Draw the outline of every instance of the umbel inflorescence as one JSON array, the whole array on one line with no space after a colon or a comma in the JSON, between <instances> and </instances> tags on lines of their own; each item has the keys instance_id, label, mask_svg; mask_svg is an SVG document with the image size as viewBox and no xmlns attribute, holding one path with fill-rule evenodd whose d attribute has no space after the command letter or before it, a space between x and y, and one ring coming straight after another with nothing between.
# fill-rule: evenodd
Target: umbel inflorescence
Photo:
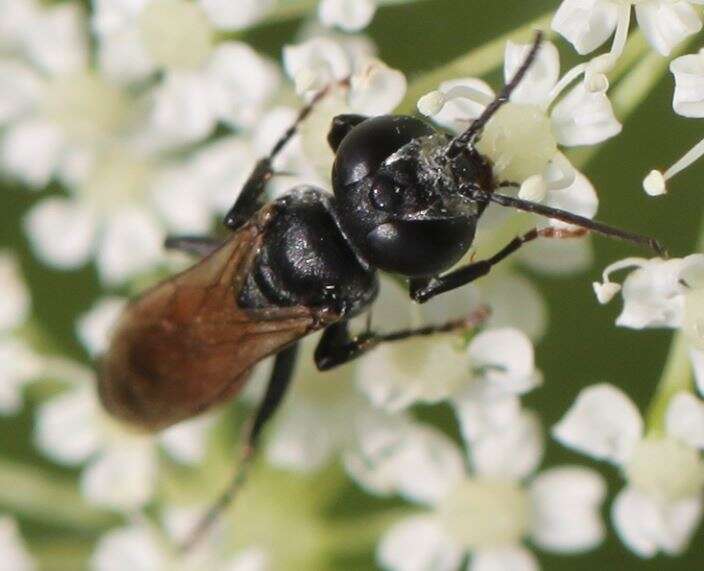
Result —
<instances>
[{"instance_id":1,"label":"umbel inflorescence","mask_svg":"<svg viewBox=\"0 0 704 571\"><path fill-rule=\"evenodd\" d=\"M241 401L155 435L130 431L103 412L96 390L94 370L127 299L190 262L163 250L165 236L209 233L228 210L253 167L321 88L329 90L276 160L267 192L272 199L298 183L329 189L333 154L326 139L334 115L415 112L452 136L466 130L503 86L486 78L502 66L507 83L525 59L535 27L551 34L508 103L490 120L476 146L497 180L516 183L501 192L592 219L599 205L597 186L587 177L589 154L620 135L628 115L664 76L668 64L674 78L673 112L690 118L704 117L704 56L693 48L702 28L702 2L654 0L563 0L552 12L480 47L469 41L459 59L423 74L409 75L382 60L378 44L388 13L401 20L419 6L439 1L330 0L244 1L209 0L65 1L5 0L0 6L0 170L7 197L22 196L21 245L4 244L0 260L0 412L9 424L31 415L31 442L47 460L69 469L65 486L37 477L44 464L21 471L10 458L0 471L25 475L28 494L0 494L0 559L12 569L55 568L238 570L345 568L330 562L357 548L386 570L457 570L467 558L472 571L537 569L543 552L592 558L610 530L637 556L682 555L690 548L704 509L704 258L698 253L665 259L634 257L612 262L593 285L598 305L621 295L624 307L616 322L620 327L674 329L674 341L663 378L642 379L655 393L648 410L642 413L614 378L579 390L562 379L543 378L534 350L550 331L546 301L537 285L541 276L562 277L595 270L590 239L534 241L485 278L420 306L412 303L396 278L384 274L371 323L388 331L437 324L488 306L491 314L480 330L464 337L451 333L380 346L362 360L325 374L315 370L312 357L317 339L306 339L288 400L265 436L264 452L241 499L192 550L178 548L231 472L239 425L260 398L268 362L259 367ZM535 226L566 232L575 229L565 223L489 207L469 258L488 258L514 237ZM47 293L35 276L48 271L91 284L68 340L58 335L46 307L60 305L61 292ZM676 187L670 180L704 154L701 141L670 167L635 174L627 191L659 196ZM549 443L562 445L613 467L625 483L608 504L603 464L553 463L545 448ZM523 406L525 394L559 390L574 394L574 402L550 428L537 408ZM19 533L32 518L61 527L60 539L75 556L63 563L38 532ZM258 33L277 34L280 22L297 31L264 52ZM343 521L348 497L363 504L355 519ZM413 47L413 37L398 37L398 42ZM71 273L89 266L92 275ZM576 327L574 343L585 343Z\"/></svg>"}]
</instances>

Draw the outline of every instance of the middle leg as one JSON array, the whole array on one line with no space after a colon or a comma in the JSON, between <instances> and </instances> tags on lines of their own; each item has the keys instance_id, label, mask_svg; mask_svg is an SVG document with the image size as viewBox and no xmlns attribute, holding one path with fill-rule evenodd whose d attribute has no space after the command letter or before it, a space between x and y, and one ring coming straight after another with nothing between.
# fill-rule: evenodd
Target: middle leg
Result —
<instances>
[{"instance_id":1,"label":"middle leg","mask_svg":"<svg viewBox=\"0 0 704 571\"><path fill-rule=\"evenodd\" d=\"M360 357L381 343L399 341L420 336L428 336L439 333L444 333L473 328L485 321L489 314L488 308L481 307L468 316L449 321L439 325L432 325L395 331L387 334L380 334L369 331L353 337L349 334L349 321L341 321L331 325L325 329L316 348L314 356L316 365L319 370L327 370L341 365Z\"/></svg>"}]
</instances>

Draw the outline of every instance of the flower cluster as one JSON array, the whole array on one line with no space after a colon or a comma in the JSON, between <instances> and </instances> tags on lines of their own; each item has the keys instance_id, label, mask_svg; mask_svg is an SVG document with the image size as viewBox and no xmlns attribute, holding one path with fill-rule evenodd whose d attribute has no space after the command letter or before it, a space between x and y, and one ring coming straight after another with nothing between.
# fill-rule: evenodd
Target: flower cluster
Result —
<instances>
[{"instance_id":1,"label":"flower cluster","mask_svg":"<svg viewBox=\"0 0 704 571\"><path fill-rule=\"evenodd\" d=\"M17 414L32 381L33 444L47 459L75 471L79 496L94 510L121 518L119 526L98 530L88 563L92 569L205 569L263 571L300 561L275 539L297 529L303 548L323 550L320 524L296 526L311 513L271 487L254 491L234 523L223 517L191 551L178 550L230 475L231 420L259 400L271 363L258 365L236 410L218 410L155 434L136 433L104 412L95 385L98 364L129 294L184 264L183 259L162 253L166 235L207 234L230 207L255 164L293 123L298 109L325 87L327 91L277 158L267 192L273 198L302 182L330 190L329 175L334 157L325 139L332 117L342 114L384 115L409 98L407 76L380 60L377 46L364 32L382 3L374 0L319 0L316 10L303 12L308 3L241 0L102 0L44 3L37 0L6 0L0 7L0 170L31 202L20 224L33 255L50 270L74 270L91 263L104 293L75 319L75 337L85 359L67 358L40 325L14 252L0 251L0 415ZM374 552L381 568L402 571L457 570L468 557L471 571L538 569L537 550L572 555L597 548L607 533L600 512L608 490L595 470L579 465L542 466L547 444L539 415L524 406L524 396L544 384L533 347L547 331L547 310L540 291L515 265L507 262L477 283L447 293L421 306L411 303L397 280L383 274L373 311L352 321L353 330L389 332L443 323L487 305L491 315L475 329L381 344L363 358L322 375L313 365L317 336L304 339L289 396L264 438L262 459L292 482L341 468L362 493L405 501L406 515L386 519ZM702 26L696 0L563 0L551 26L584 56L614 37L611 50L561 72L558 46L546 40L516 91L486 125L475 147L488 161L502 192L592 219L600 200L571 149L598 146L623 130L608 92L627 42L632 9L647 40L659 54L668 55ZM684 552L704 511L704 401L682 382L647 423L627 395L608 383L588 387L549 433L561 444L617 467L627 483L610 508L613 525L626 546L642 557ZM679 330L699 391L704 398L704 254L678 259L627 258L608 267L594 289L601 304L622 293L625 306L616 324L632 328L663 327ZM463 132L492 103L498 91L478 77L448 77L415 103L419 111L451 135ZM573 229L563 222L488 208L466 261L488 258L529 228ZM593 257L589 240L543 240L512 257L523 266L543 274L570 274L589 268ZM704 117L704 52L673 59L675 112L688 117ZM245 42L253 28L291 15L308 17L277 60ZM39 565L27 552L13 518L0 518L0 567L23 570ZM668 171L653 171L643 183L648 194L664 194L668 180L704 153L700 142ZM509 41L505 45L503 75L509 82L532 46ZM452 412L449 424L416 412L430 408ZM621 285L611 280L613 272L635 268ZM246 530L237 526L249 512L258 516ZM459 428L454 438L441 430L452 422Z\"/></svg>"}]
</instances>

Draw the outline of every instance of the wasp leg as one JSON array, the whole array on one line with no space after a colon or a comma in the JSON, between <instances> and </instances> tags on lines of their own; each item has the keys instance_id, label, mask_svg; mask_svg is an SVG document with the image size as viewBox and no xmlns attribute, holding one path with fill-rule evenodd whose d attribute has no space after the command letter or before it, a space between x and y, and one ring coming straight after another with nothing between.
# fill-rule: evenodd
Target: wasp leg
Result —
<instances>
[{"instance_id":1,"label":"wasp leg","mask_svg":"<svg viewBox=\"0 0 704 571\"><path fill-rule=\"evenodd\" d=\"M541 237L548 238L563 239L580 237L586 235L589 231L583 228L571 229L560 229L550 227L539 230L535 228L523 235L515 238L496 254L490 258L471 263L447 274L432 278L417 278L410 281L409 293L413 300L422 304L437 295L463 286L489 273L494 265L500 262L529 242Z\"/></svg>"},{"instance_id":2,"label":"wasp leg","mask_svg":"<svg viewBox=\"0 0 704 571\"><path fill-rule=\"evenodd\" d=\"M306 106L302 108L293 123L284 133L274 145L268 156L262 158L258 161L244 184L240 193L234 204L224 218L224 225L234 231L244 224L262 205L262 197L267 183L274 174L272 163L276 157L296 133L301 123L305 120L315 107L318 102L328 93L333 84L331 84L316 93Z\"/></svg>"},{"instance_id":3,"label":"wasp leg","mask_svg":"<svg viewBox=\"0 0 704 571\"><path fill-rule=\"evenodd\" d=\"M223 243L216 238L205 236L169 236L165 239L164 246L167 249L175 250L201 257L206 257L218 248Z\"/></svg>"},{"instance_id":4,"label":"wasp leg","mask_svg":"<svg viewBox=\"0 0 704 571\"><path fill-rule=\"evenodd\" d=\"M249 469L255 456L260 435L262 430L280 405L292 378L294 372L298 350L298 344L294 344L277 354L264 397L253 417L245 433L240 462L232 479L228 486L203 517L181 546L181 551L186 552L199 542L226 509L235 499L238 493L246 481Z\"/></svg>"},{"instance_id":5,"label":"wasp leg","mask_svg":"<svg viewBox=\"0 0 704 571\"><path fill-rule=\"evenodd\" d=\"M439 325L432 325L416 328L400 330L386 334L379 334L372 332L367 332L352 338L349 333L349 321L342 321L326 327L316 348L314 356L316 365L319 370L327 370L349 362L363 355L370 350L382 343L399 341L415 337L458 331L473 328L485 321L489 314L488 308L482 307L468 316L450 321Z\"/></svg>"}]
</instances>

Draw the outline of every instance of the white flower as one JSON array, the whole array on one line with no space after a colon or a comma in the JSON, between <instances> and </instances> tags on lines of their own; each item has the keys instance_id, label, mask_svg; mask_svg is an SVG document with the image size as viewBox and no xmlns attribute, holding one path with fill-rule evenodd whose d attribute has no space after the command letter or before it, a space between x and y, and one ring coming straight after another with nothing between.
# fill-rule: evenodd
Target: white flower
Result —
<instances>
[{"instance_id":1,"label":"white flower","mask_svg":"<svg viewBox=\"0 0 704 571\"><path fill-rule=\"evenodd\" d=\"M526 300L529 315L532 304L530 297L522 294L524 285L512 276L491 280L486 289L494 295L483 298L483 292L465 288L445 294L419 307L409 302L405 292L393 281L382 278L380 294L374 309L374 320L384 332L427 324L439 324L476 311L480 300L500 310L489 319L498 319L496 325L476 334L465 349L460 336L448 334L409 339L401 342L382 344L360 359L355 370L356 383L373 405L387 412L399 412L418 402L429 403L448 401L454 406L466 438L472 439L513 419L519 410L518 397L541 384L541 375L535 368L532 344L526 334L513 327L498 326L511 318L512 308ZM534 328L533 317L525 322L528 328Z\"/></svg>"},{"instance_id":2,"label":"white flower","mask_svg":"<svg viewBox=\"0 0 704 571\"><path fill-rule=\"evenodd\" d=\"M26 321L30 308L30 296L20 272L18 264L13 255L7 252L0 252L0 290L2 294L0 301L0 414L9 414L17 412L22 404L22 391L25 385L41 373L43 361L23 340L17 331Z\"/></svg>"},{"instance_id":3,"label":"white flower","mask_svg":"<svg viewBox=\"0 0 704 571\"><path fill-rule=\"evenodd\" d=\"M676 113L685 117L699 118L704 117L704 50L700 50L698 53L682 56L675 59L670 63L670 71L674 74L675 84L675 89L673 97L673 108ZM667 192L667 181L687 168L704 154L704 140L699 142L690 149L684 155L665 171L653 170L646 176L643 182L645 192L654 196L661 195Z\"/></svg>"},{"instance_id":4,"label":"white flower","mask_svg":"<svg viewBox=\"0 0 704 571\"><path fill-rule=\"evenodd\" d=\"M704 464L700 452L704 447L704 405L691 394L678 393L670 401L666 415L665 434L656 436L645 436L643 422L637 409L626 395L612 385L603 384L590 387L582 391L574 404L553 430L553 434L562 444L599 459L608 460L620 468L628 483L615 500L612 510L612 520L623 542L637 554L643 557L652 557L661 551L674 556L684 551L701 517L704 506Z\"/></svg>"},{"instance_id":5,"label":"white flower","mask_svg":"<svg viewBox=\"0 0 704 571\"><path fill-rule=\"evenodd\" d=\"M611 264L604 270L601 283L596 281L593 285L600 303L608 303L617 293L622 292L624 307L616 322L618 325L637 329L649 327L666 327L675 328L683 326L683 313L686 297L693 291L704 285L690 283L687 278L694 269L704 264L704 254L694 254L683 258L662 259L628 258ZM627 277L621 286L610 279L611 274L617 271L635 268Z\"/></svg>"},{"instance_id":6,"label":"white flower","mask_svg":"<svg viewBox=\"0 0 704 571\"><path fill-rule=\"evenodd\" d=\"M55 176L70 185L84 178L95 160L96 152L122 131L130 118L130 98L87 66L87 31L83 11L78 4L62 4L47 8L38 9L24 31L24 51L14 56L0 58L0 126L4 131L0 146L0 167L33 187L43 187Z\"/></svg>"},{"instance_id":7,"label":"white flower","mask_svg":"<svg viewBox=\"0 0 704 571\"><path fill-rule=\"evenodd\" d=\"M2 562L0 566L8 571L33 571L36 567L35 562L26 547L16 523L10 516L4 515L0 517L0 559Z\"/></svg>"},{"instance_id":8,"label":"white flower","mask_svg":"<svg viewBox=\"0 0 704 571\"><path fill-rule=\"evenodd\" d=\"M106 297L99 300L89 311L78 318L76 325L77 334L81 342L87 350L91 357L98 357L108 348L111 332L126 303L125 298L113 297Z\"/></svg>"},{"instance_id":9,"label":"white flower","mask_svg":"<svg viewBox=\"0 0 704 571\"><path fill-rule=\"evenodd\" d=\"M73 385L70 389L48 400L38 408L34 435L37 446L50 458L62 464L73 466L86 464L80 479L81 493L92 503L114 509L128 511L138 509L151 500L155 490L158 467L158 438L154 435L137 432L113 420L102 408L95 390L95 378L90 370L75 365L75 374L58 374L58 378L65 379ZM161 442L173 457L182 462L193 463L201 460L204 453L206 431L212 419L208 417L202 417L175 426L161 434ZM169 438L170 431L181 431L180 438Z\"/></svg>"},{"instance_id":10,"label":"white flower","mask_svg":"<svg viewBox=\"0 0 704 571\"><path fill-rule=\"evenodd\" d=\"M321 374L314 365L313 353L320 336L315 336L302 342L298 360L298 364L285 405L279 413L270 431L266 446L267 460L277 467L304 472L321 469L331 461L337 453L344 450L351 444L353 428L369 410L369 404L356 392L353 379L356 364L351 363Z\"/></svg>"},{"instance_id":11,"label":"white flower","mask_svg":"<svg viewBox=\"0 0 704 571\"><path fill-rule=\"evenodd\" d=\"M217 44L215 37L217 30L236 27L253 21L249 16L258 10L254 2L230 3L219 0L201 0L197 2L182 0L142 0L128 4L118 0L98 0L93 19L93 27L100 41L99 59L106 74L117 81L130 82L142 79L158 70L165 70L164 80L154 93L153 126L163 137L176 143L195 141L207 136L219 120L237 126L254 124L262 108L278 86L278 75L274 65L242 42L228 41ZM263 12L266 8L266 2L261 5Z\"/></svg>"},{"instance_id":12,"label":"white flower","mask_svg":"<svg viewBox=\"0 0 704 571\"><path fill-rule=\"evenodd\" d=\"M567 553L594 548L603 539L603 528L598 511L605 495L605 484L594 471L575 466L562 466L534 475L542 454L542 441L539 425L533 415L523 412L508 429L508 433L498 432L481 441L484 449L480 452L471 444L468 452L474 469L468 473L463 467L462 453L448 438L435 430L393 418L362 431L359 451L345 460L349 471L369 490L382 494L397 493L426 507L424 512L400 521L383 536L377 550L377 561L386 569L409 571L432 569L438 571L458 569L466 553L472 554L468 570L494 569L529 570L537 569L537 560L522 542L529 539L542 548Z\"/></svg>"},{"instance_id":13,"label":"white flower","mask_svg":"<svg viewBox=\"0 0 704 571\"><path fill-rule=\"evenodd\" d=\"M186 553L179 553L176 545L197 522L202 513L202 509L176 510L171 508L163 517L166 534L147 522L136 522L128 526L112 530L101 537L91 558L90 567L93 571L117 571L127 569L135 571L165 571L175 569L179 571L198 571L204 569L215 571L265 571L269 568L267 554L259 548L252 547L233 553L225 548L222 533L218 537L218 542L211 536L197 545Z\"/></svg>"},{"instance_id":14,"label":"white flower","mask_svg":"<svg viewBox=\"0 0 704 571\"><path fill-rule=\"evenodd\" d=\"M536 201L546 201L549 205L562 208L577 207L577 213L590 217L595 214L597 205L596 195L587 180L579 174L559 150L558 146L594 145L618 134L622 128L614 116L611 105L603 89L592 89L582 81L556 103L557 99L568 85L587 71L584 65L577 66L559 79L559 58L557 50L551 42L544 42L541 46L536 61L512 95L511 102L503 106L487 125L477 145L478 151L491 158L498 180L522 183L519 196ZM433 117L438 123L455 131L463 131L494 98L494 93L488 85L479 79L467 78L448 81L441 84L439 91L427 95L419 101L419 110L434 111ZM523 61L530 45L507 42L505 55L504 76L509 81ZM435 104L425 109L429 97ZM568 203L571 195L580 196Z\"/></svg>"},{"instance_id":15,"label":"white flower","mask_svg":"<svg viewBox=\"0 0 704 571\"><path fill-rule=\"evenodd\" d=\"M635 7L635 13L638 24L649 42L661 55L667 56L682 41L689 36L701 30L702 24L698 9L693 5L702 4L701 0L563 0L552 21L552 28L568 40L580 54L586 54L601 46L610 36L614 35L614 41L609 56L614 61L622 54L626 40L630 21L631 5Z\"/></svg>"},{"instance_id":16,"label":"white flower","mask_svg":"<svg viewBox=\"0 0 704 571\"><path fill-rule=\"evenodd\" d=\"M347 110L342 112L352 112L367 115L378 115L391 112L404 96L406 88L405 76L400 71L390 68L373 56L368 48L351 42L338 41L332 38L319 36L310 39L300 44L285 46L283 55L285 71L294 80L298 94L311 94L335 82L349 78L349 89L346 95Z\"/></svg>"}]
</instances>

